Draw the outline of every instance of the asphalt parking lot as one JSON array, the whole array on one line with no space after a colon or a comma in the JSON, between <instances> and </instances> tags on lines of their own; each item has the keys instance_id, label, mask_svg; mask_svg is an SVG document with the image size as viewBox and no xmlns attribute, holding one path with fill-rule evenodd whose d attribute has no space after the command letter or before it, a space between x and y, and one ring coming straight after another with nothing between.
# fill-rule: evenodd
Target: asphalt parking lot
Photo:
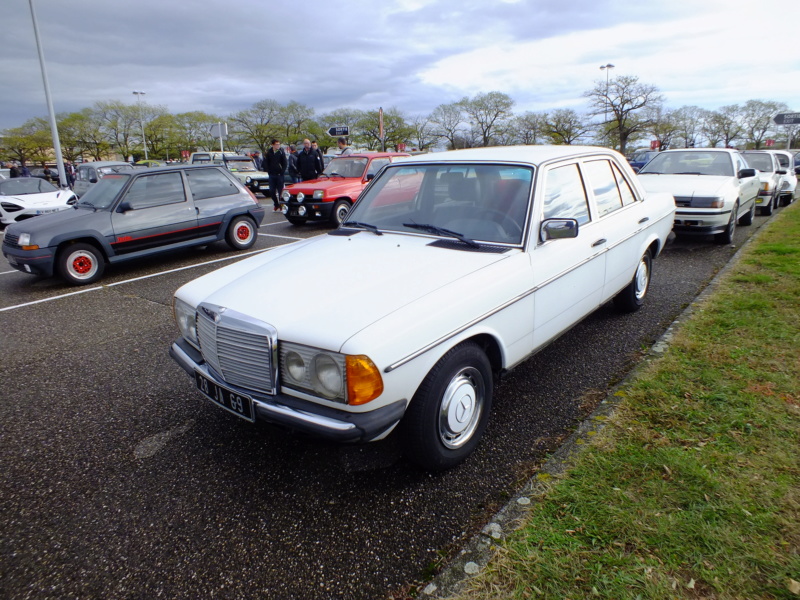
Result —
<instances>
[{"instance_id":1,"label":"asphalt parking lot","mask_svg":"<svg viewBox=\"0 0 800 600\"><path fill-rule=\"evenodd\" d=\"M181 284L248 255L231 253L223 243L110 268L99 284L73 289L57 279L39 279L14 271L0 258L0 378L4 392L0 412L0 575L4 598L398 598L481 525L616 382L766 219L757 216L752 227L738 227L734 246L720 246L707 239L673 239L655 264L651 292L643 310L623 316L607 305L507 377L497 392L488 431L476 453L455 470L436 475L420 472L400 457L393 438L365 446L335 445L244 422L201 399L190 380L166 354L177 332L172 319L171 296ZM261 251L330 230L321 224L293 228L280 214L268 213L253 251ZM351 274L349 265L337 265L344 283ZM286 290L284 310L291 310L292 290Z\"/></svg>"}]
</instances>

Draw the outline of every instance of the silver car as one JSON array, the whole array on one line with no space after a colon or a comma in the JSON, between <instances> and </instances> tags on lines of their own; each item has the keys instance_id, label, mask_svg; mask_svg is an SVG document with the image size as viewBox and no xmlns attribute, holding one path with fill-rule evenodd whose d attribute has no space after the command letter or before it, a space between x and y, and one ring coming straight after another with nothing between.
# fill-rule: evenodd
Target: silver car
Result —
<instances>
[{"instance_id":1,"label":"silver car","mask_svg":"<svg viewBox=\"0 0 800 600\"><path fill-rule=\"evenodd\" d=\"M73 190L78 197L83 196L89 189L106 175L113 173L121 173L133 171L133 167L129 163L120 161L97 161L95 162L83 163L79 165L76 171L76 179Z\"/></svg>"}]
</instances>

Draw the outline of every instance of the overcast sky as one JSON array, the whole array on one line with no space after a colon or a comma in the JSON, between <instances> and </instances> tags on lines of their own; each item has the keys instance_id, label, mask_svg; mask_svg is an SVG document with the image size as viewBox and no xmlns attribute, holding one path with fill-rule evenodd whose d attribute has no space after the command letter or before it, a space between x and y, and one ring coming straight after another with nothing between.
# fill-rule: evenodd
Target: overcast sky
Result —
<instances>
[{"instance_id":1,"label":"overcast sky","mask_svg":"<svg viewBox=\"0 0 800 600\"><path fill-rule=\"evenodd\" d=\"M342 107L369 109L396 107L408 115L429 114L437 105L497 89L516 100L515 113L571 107L582 113L588 106L582 94L606 78L599 65L615 64L610 76L633 75L659 88L671 108L692 104L712 109L753 99L781 101L800 112L800 2L796 0L536 0L241 0L231 1L195 0L34 0L54 105L56 113L80 110L100 100L136 101L133 90L145 91L144 101L176 113L199 110L224 116L268 98L284 103L293 100L312 106L318 115ZM3 53L0 57L0 130L21 125L28 118L48 115L28 0L3 0L0 23Z\"/></svg>"}]
</instances>

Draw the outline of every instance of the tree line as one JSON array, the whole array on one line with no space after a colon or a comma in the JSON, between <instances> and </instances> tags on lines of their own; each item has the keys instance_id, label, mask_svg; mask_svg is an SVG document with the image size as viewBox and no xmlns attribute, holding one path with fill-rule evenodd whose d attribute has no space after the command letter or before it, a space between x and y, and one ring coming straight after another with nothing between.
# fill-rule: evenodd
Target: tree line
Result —
<instances>
[{"instance_id":1,"label":"tree line","mask_svg":"<svg viewBox=\"0 0 800 600\"><path fill-rule=\"evenodd\" d=\"M293 101L283 104L271 99L261 100L247 109L225 116L196 111L173 114L165 106L117 101L100 101L80 111L56 115L64 160L88 159L101 160L115 154L142 158L146 141L149 158L179 159L182 151L219 148L219 142L211 133L212 124L227 122L228 134L224 149L238 152L257 149L265 154L273 137L290 144L306 138L317 140L324 150L335 145L335 139L327 135L329 127L348 126L352 145L365 149L397 149L403 143L407 149L425 151L437 146L451 149L514 144L594 144L612 147L624 153L641 141L655 139L662 147L738 146L761 149L769 138L777 139L781 148L789 141L794 145L800 128L778 128L771 117L789 109L784 102L753 100L712 110L691 106L669 109L656 86L640 82L637 76L619 76L606 82L601 81L584 93L589 109L582 113L566 108L515 114L515 101L507 94L494 90L438 106L428 115L409 115L392 106L383 112L383 138L378 111L343 108L317 116L313 107ZM15 128L5 129L0 140L0 158L29 162L47 161L53 153L49 124L46 118L34 118Z\"/></svg>"}]
</instances>

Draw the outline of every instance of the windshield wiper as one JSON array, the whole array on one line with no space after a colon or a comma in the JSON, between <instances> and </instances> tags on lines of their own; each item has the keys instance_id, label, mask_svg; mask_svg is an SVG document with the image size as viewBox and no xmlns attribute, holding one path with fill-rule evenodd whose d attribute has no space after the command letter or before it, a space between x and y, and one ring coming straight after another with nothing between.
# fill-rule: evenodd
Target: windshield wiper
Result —
<instances>
[{"instance_id":1,"label":"windshield wiper","mask_svg":"<svg viewBox=\"0 0 800 600\"><path fill-rule=\"evenodd\" d=\"M680 172L678 173L674 173L676 174L695 175L701 175L701 173L699 172Z\"/></svg>"},{"instance_id":2,"label":"windshield wiper","mask_svg":"<svg viewBox=\"0 0 800 600\"><path fill-rule=\"evenodd\" d=\"M406 227L444 236L455 238L475 248L480 248L480 245L476 242L460 233L449 230L435 225L429 224L403 223L402 225Z\"/></svg>"},{"instance_id":3,"label":"windshield wiper","mask_svg":"<svg viewBox=\"0 0 800 600\"><path fill-rule=\"evenodd\" d=\"M93 211L97 211L97 207L96 207L91 203L81 200L77 201L73 206L77 207L78 206L87 206L93 209Z\"/></svg>"},{"instance_id":4,"label":"windshield wiper","mask_svg":"<svg viewBox=\"0 0 800 600\"><path fill-rule=\"evenodd\" d=\"M370 224L357 221L347 221L341 224L344 226L355 226L363 228L377 235L384 235L376 226Z\"/></svg>"}]
</instances>

